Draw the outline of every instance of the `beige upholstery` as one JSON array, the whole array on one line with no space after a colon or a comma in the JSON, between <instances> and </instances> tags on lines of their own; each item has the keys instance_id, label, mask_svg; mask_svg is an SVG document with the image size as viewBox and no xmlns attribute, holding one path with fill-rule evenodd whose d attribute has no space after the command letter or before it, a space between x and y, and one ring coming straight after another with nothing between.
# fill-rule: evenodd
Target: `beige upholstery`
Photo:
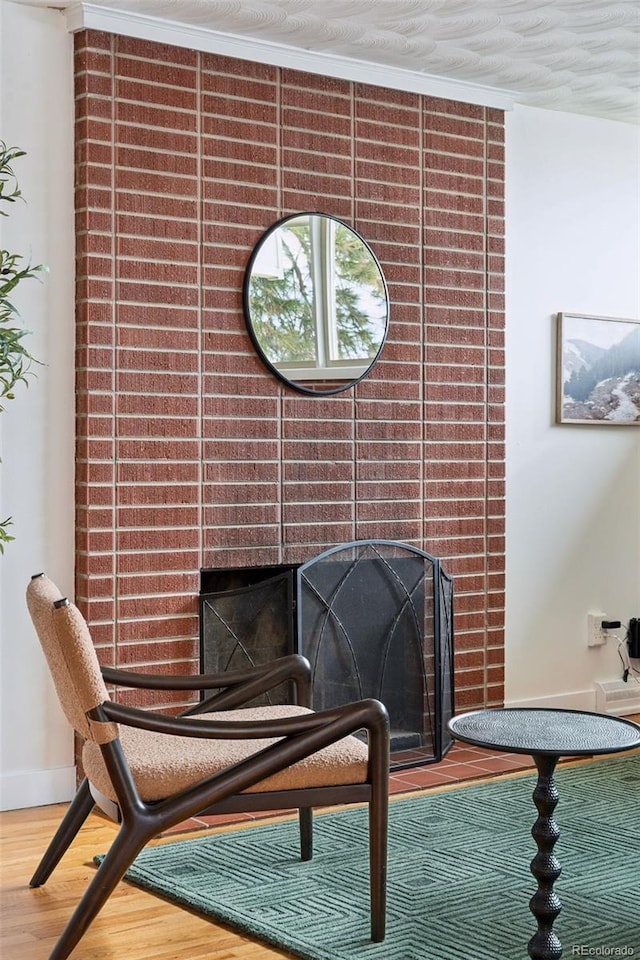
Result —
<instances>
[{"instance_id":1,"label":"beige upholstery","mask_svg":"<svg viewBox=\"0 0 640 960\"><path fill-rule=\"evenodd\" d=\"M60 702L68 721L83 738L99 742L107 742L118 736L117 724L92 722L85 714L109 698L90 633L83 617L73 604L55 608L54 603L62 599L60 591L44 574L31 580L27 590L27 604L51 672Z\"/></svg>"},{"instance_id":2,"label":"beige upholstery","mask_svg":"<svg viewBox=\"0 0 640 960\"><path fill-rule=\"evenodd\" d=\"M140 795L144 801L157 800L184 789L219 771L252 755L275 741L270 739L250 740L201 740L151 732L121 725L120 730L121 742ZM368 746L354 736L348 736L251 787L248 792L258 792L367 782ZM197 720L264 720L312 712L301 707L282 705L280 706L249 708L198 715ZM89 780L108 798L116 800L98 745L87 742L83 752L83 764Z\"/></svg>"}]
</instances>

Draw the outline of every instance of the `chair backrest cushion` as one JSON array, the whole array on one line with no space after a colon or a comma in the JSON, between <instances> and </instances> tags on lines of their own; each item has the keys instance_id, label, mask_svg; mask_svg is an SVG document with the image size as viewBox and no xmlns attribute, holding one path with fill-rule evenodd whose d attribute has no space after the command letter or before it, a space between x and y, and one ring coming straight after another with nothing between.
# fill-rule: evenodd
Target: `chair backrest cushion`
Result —
<instances>
[{"instance_id":1,"label":"chair backrest cushion","mask_svg":"<svg viewBox=\"0 0 640 960\"><path fill-rule=\"evenodd\" d=\"M57 608L53 605L63 598L61 592L49 578L42 574L30 580L27 590L27 605L53 678L57 693L65 715L70 723L83 738L99 743L109 742L118 736L117 724L93 721L86 716L87 712L110 699L101 673L98 659L87 624L77 607L71 602Z\"/></svg>"}]
</instances>

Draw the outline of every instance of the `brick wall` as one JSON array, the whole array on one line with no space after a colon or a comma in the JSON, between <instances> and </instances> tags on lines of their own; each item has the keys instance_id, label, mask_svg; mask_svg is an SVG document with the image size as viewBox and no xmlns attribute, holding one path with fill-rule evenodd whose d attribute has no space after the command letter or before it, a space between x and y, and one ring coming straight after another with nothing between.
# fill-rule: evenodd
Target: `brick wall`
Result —
<instances>
[{"instance_id":1,"label":"brick wall","mask_svg":"<svg viewBox=\"0 0 640 960\"><path fill-rule=\"evenodd\" d=\"M76 35L77 333L77 600L87 615L102 662L164 670L198 670L197 594L201 567L297 563L340 541L378 536L412 543L443 559L456 584L457 708L503 701L504 523L504 172L503 117L499 111L90 31ZM375 371L353 389L331 397L306 397L285 387L258 361L242 315L242 280L250 252L264 230L282 216L312 209L345 219L370 243L385 272L391 301L389 337ZM139 692L129 702L145 702Z\"/></svg>"}]
</instances>

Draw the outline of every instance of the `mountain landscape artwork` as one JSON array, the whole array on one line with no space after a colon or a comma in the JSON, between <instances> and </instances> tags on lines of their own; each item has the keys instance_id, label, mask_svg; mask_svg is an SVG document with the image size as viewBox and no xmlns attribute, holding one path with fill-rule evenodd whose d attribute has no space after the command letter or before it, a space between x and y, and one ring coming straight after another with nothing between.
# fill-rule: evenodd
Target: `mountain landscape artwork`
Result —
<instances>
[{"instance_id":1,"label":"mountain landscape artwork","mask_svg":"<svg viewBox=\"0 0 640 960\"><path fill-rule=\"evenodd\" d=\"M628 425L640 425L640 321L559 313L558 318L558 393L557 420L561 423L590 423Z\"/></svg>"}]
</instances>

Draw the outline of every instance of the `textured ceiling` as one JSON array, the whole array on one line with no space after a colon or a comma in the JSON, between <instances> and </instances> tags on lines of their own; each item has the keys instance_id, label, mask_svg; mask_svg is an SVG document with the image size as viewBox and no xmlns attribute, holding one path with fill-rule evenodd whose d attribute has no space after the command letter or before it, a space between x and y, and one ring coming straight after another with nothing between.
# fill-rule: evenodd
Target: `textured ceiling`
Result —
<instances>
[{"instance_id":1,"label":"textured ceiling","mask_svg":"<svg viewBox=\"0 0 640 960\"><path fill-rule=\"evenodd\" d=\"M632 122L640 120L640 3L636 0L465 0L101 0L100 6L164 19L207 30L363 61L414 73L509 91L515 102ZM21 0L27 4L72 7L75 0Z\"/></svg>"}]
</instances>

